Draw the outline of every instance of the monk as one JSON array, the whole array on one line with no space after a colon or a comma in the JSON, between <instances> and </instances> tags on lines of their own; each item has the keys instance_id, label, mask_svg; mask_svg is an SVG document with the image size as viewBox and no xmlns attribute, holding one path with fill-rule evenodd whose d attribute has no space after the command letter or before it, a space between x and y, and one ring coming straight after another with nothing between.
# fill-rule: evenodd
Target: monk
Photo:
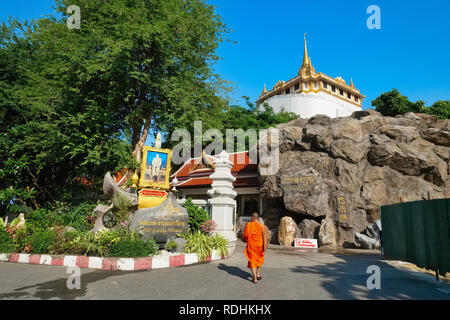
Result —
<instances>
[{"instance_id":1,"label":"monk","mask_svg":"<svg viewBox=\"0 0 450 320\"><path fill-rule=\"evenodd\" d=\"M265 226L263 221L256 212L252 214L252 221L247 223L245 228L243 237L245 242L247 242L246 248L244 252L248 260L248 268L250 268L252 272L253 278L253 283L257 283L258 281L262 279L261 274L261 268L264 262L264 253L268 245L269 237L269 232L267 226Z\"/></svg>"}]
</instances>

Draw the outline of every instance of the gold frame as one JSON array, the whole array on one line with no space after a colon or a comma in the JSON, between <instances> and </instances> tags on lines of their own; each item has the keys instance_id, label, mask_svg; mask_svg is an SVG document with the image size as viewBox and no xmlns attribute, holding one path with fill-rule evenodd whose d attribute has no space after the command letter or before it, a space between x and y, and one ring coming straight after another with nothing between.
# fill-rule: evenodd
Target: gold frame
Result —
<instances>
[{"instance_id":1,"label":"gold frame","mask_svg":"<svg viewBox=\"0 0 450 320\"><path fill-rule=\"evenodd\" d=\"M140 169L141 173L140 171L139 187L143 188L147 188L147 187L163 189L167 190L170 189L170 185L169 178L170 180L171 162L172 150L168 149L161 149L153 147L147 146L142 147L142 159ZM152 182L145 182L145 173L147 161L147 155L149 151L163 153L167 153L167 164L166 168L165 181L160 183Z\"/></svg>"}]
</instances>

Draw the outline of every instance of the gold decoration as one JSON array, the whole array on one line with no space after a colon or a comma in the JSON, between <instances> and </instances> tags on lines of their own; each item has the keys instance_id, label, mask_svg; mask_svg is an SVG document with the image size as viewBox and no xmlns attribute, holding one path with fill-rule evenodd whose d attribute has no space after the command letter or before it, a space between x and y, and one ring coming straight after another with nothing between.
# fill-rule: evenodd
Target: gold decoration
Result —
<instances>
[{"instance_id":1,"label":"gold decoration","mask_svg":"<svg viewBox=\"0 0 450 320\"><path fill-rule=\"evenodd\" d=\"M168 197L168 193L163 190L153 189L143 189L139 191L138 198L138 204L139 202L138 209L140 209L154 207L155 207L162 204L167 198Z\"/></svg>"},{"instance_id":2,"label":"gold decoration","mask_svg":"<svg viewBox=\"0 0 450 320\"><path fill-rule=\"evenodd\" d=\"M132 182L133 182L131 187L135 189L138 187L137 185L139 178L138 173L137 175L137 170L135 170L133 176L132 174L132 179L131 177Z\"/></svg>"},{"instance_id":3,"label":"gold decoration","mask_svg":"<svg viewBox=\"0 0 450 320\"><path fill-rule=\"evenodd\" d=\"M307 50L306 33L304 35L304 53L303 62L301 67L299 70L298 74L302 76L303 77L310 76L316 73L316 72L313 66L312 67L311 59L309 58Z\"/></svg>"},{"instance_id":4,"label":"gold decoration","mask_svg":"<svg viewBox=\"0 0 450 320\"><path fill-rule=\"evenodd\" d=\"M309 56L308 55L306 37L306 32L304 38L304 56L302 65L296 77L286 82L279 80L274 86L272 90L264 91L256 102L258 105L276 95L297 83L301 84L296 92L309 93L313 92L315 93L322 92L332 96L335 98L345 101L361 108L362 102L364 100L365 96L359 93L361 92L355 88L352 79L350 85L346 84L345 80L340 77L332 78L320 72L316 73ZM337 89L341 88L345 91L350 93L358 97L358 101L354 101L331 91L329 85L335 85ZM316 89L311 83L311 81L326 81L328 84L328 89L325 89L321 84ZM310 83L308 89L306 89L304 83Z\"/></svg>"}]
</instances>

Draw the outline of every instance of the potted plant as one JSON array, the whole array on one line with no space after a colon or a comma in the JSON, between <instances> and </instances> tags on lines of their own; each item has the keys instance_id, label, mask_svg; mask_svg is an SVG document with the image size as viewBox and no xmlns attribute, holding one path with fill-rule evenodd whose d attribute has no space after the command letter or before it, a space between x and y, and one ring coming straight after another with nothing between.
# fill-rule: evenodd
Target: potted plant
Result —
<instances>
[{"instance_id":1,"label":"potted plant","mask_svg":"<svg viewBox=\"0 0 450 320\"><path fill-rule=\"evenodd\" d=\"M176 252L176 250L178 246L175 240L172 239L167 242L165 248L166 246L166 250L171 252L172 253Z\"/></svg>"}]
</instances>

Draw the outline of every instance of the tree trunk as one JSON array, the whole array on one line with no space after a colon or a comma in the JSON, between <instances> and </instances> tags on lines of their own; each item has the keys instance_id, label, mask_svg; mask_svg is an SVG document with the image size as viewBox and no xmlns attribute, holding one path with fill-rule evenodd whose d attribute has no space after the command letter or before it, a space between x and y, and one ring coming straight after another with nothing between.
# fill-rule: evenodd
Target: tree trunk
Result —
<instances>
[{"instance_id":1,"label":"tree trunk","mask_svg":"<svg viewBox=\"0 0 450 320\"><path fill-rule=\"evenodd\" d=\"M142 155L141 151L143 146L144 146L146 139L147 139L151 121L151 115L148 115L145 120L144 127L142 133L139 134L139 139L133 147L133 155L136 160L140 163L142 159Z\"/></svg>"}]
</instances>

